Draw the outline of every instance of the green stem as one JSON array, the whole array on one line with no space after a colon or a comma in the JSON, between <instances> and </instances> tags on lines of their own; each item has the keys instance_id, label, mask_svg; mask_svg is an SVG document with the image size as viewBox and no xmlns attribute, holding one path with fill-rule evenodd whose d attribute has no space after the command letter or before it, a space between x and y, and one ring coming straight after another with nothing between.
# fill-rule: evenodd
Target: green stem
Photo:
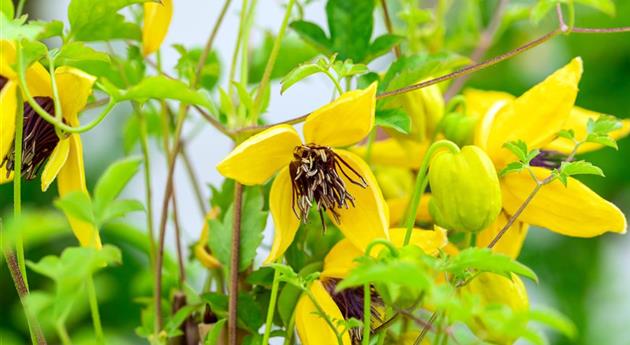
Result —
<instances>
[{"instance_id":1,"label":"green stem","mask_svg":"<svg viewBox=\"0 0 630 345\"><path fill-rule=\"evenodd\" d=\"M264 71L263 75L254 100L253 110L254 112L253 121L254 125L257 121L263 96L266 92L275 63L281 46L281 42L285 34L292 11L295 0L289 0L281 26L275 41Z\"/></svg>"},{"instance_id":2,"label":"green stem","mask_svg":"<svg viewBox=\"0 0 630 345\"><path fill-rule=\"evenodd\" d=\"M13 179L14 193L14 216L17 220L21 215L21 184L23 149L23 124L24 120L23 113L23 105L21 93L17 91L17 107L15 125L14 158L15 162ZM16 235L16 249L18 265L24 281L27 291L28 289L28 284L25 266L25 261L23 237L20 231L17 237Z\"/></svg>"},{"instance_id":3,"label":"green stem","mask_svg":"<svg viewBox=\"0 0 630 345\"><path fill-rule=\"evenodd\" d=\"M270 336L271 328L273 321L274 314L278 295L279 285L280 280L279 277L280 275L279 270L275 270L272 286L271 295L267 315L265 327L265 332L264 332L262 344L264 345L268 344Z\"/></svg>"},{"instance_id":4,"label":"green stem","mask_svg":"<svg viewBox=\"0 0 630 345\"><path fill-rule=\"evenodd\" d=\"M25 4L25 0L19 0L15 14L15 17L18 18L22 15L24 6Z\"/></svg>"},{"instance_id":5,"label":"green stem","mask_svg":"<svg viewBox=\"0 0 630 345\"><path fill-rule=\"evenodd\" d=\"M71 345L72 343L64 323L63 321L60 321L56 322L55 327L56 328L57 334L63 345Z\"/></svg>"},{"instance_id":6,"label":"green stem","mask_svg":"<svg viewBox=\"0 0 630 345\"><path fill-rule=\"evenodd\" d=\"M367 282L364 286L364 304L363 309L364 307L363 314L363 330L362 345L369 345L370 341L371 321L371 305L370 307L371 299L371 295L370 286Z\"/></svg>"},{"instance_id":7,"label":"green stem","mask_svg":"<svg viewBox=\"0 0 630 345\"><path fill-rule=\"evenodd\" d=\"M567 4L568 8L568 24L569 32L574 28L575 24L575 9L574 2L573 0L569 0Z\"/></svg>"},{"instance_id":8,"label":"green stem","mask_svg":"<svg viewBox=\"0 0 630 345\"><path fill-rule=\"evenodd\" d=\"M322 69L321 71L326 75L327 75L332 82L333 82L336 89L339 95L343 94L343 89L338 80L334 77L330 71L326 69ZM333 93L333 99L334 97L334 91Z\"/></svg>"},{"instance_id":9,"label":"green stem","mask_svg":"<svg viewBox=\"0 0 630 345\"><path fill-rule=\"evenodd\" d=\"M149 241L149 258L151 267L155 267L156 248L154 238L153 210L152 203L151 169L151 163L149 148L147 128L146 119L145 115L138 106L136 110L139 121L140 129L140 141L143 158L144 171L145 193L147 212L146 219L147 229L147 234Z\"/></svg>"},{"instance_id":10,"label":"green stem","mask_svg":"<svg viewBox=\"0 0 630 345\"><path fill-rule=\"evenodd\" d=\"M232 92L233 88L232 83L235 80L236 68L238 62L238 58L244 29L246 24L246 16L248 5L248 0L243 0L241 9L239 25L239 29L235 46L232 56L229 75L228 84L228 95L231 100ZM230 115L235 115L233 114L227 114Z\"/></svg>"},{"instance_id":11,"label":"green stem","mask_svg":"<svg viewBox=\"0 0 630 345\"><path fill-rule=\"evenodd\" d=\"M415 220L416 213L419 206L420 200L428 182L428 178L427 173L430 161L432 157L438 150L447 149L455 154L460 151L458 146L452 142L447 140L440 140L431 145L425 154L421 165L417 175L414 190L406 211L407 218L405 222L406 228L406 232L403 245L407 245L410 241Z\"/></svg>"},{"instance_id":12,"label":"green stem","mask_svg":"<svg viewBox=\"0 0 630 345\"><path fill-rule=\"evenodd\" d=\"M377 128L375 127L374 127L368 136L366 148L366 152L365 159L366 163L370 164L372 154L373 144L375 140L377 132Z\"/></svg>"},{"instance_id":13,"label":"green stem","mask_svg":"<svg viewBox=\"0 0 630 345\"><path fill-rule=\"evenodd\" d=\"M366 256L370 256L371 254L372 249L377 245L381 245L387 247L393 256L398 256L398 251L396 247L389 241L385 239L381 238L377 238L370 242L366 248L365 253Z\"/></svg>"},{"instance_id":14,"label":"green stem","mask_svg":"<svg viewBox=\"0 0 630 345\"><path fill-rule=\"evenodd\" d=\"M55 69L54 60L49 52L47 56L49 64L49 73L51 80L51 85L53 96L53 102L55 114L55 119L57 123L63 123L63 112L59 95L59 93L56 81ZM55 126L56 135L61 139L63 139L63 134L59 128Z\"/></svg>"},{"instance_id":15,"label":"green stem","mask_svg":"<svg viewBox=\"0 0 630 345\"><path fill-rule=\"evenodd\" d=\"M87 279L86 284L91 312L94 330L96 336L97 342L101 344L105 344L104 334L102 328L98 306L98 302L95 288L92 275L89 275Z\"/></svg>"},{"instance_id":16,"label":"green stem","mask_svg":"<svg viewBox=\"0 0 630 345\"><path fill-rule=\"evenodd\" d=\"M290 345L293 343L292 340L294 332L296 314L295 311L291 314L291 317L289 321L289 323L286 328L286 334L285 339L283 343L283 345Z\"/></svg>"}]
</instances>

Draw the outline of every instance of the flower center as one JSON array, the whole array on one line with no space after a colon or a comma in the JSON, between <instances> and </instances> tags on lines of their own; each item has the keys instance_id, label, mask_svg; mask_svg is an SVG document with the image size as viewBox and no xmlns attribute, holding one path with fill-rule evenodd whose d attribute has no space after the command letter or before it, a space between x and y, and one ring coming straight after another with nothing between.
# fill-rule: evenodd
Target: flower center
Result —
<instances>
[{"instance_id":1,"label":"flower center","mask_svg":"<svg viewBox=\"0 0 630 345\"><path fill-rule=\"evenodd\" d=\"M531 166L541 167L549 169L555 169L560 167L561 163L567 159L567 156L557 151L541 150L539 154L529 162Z\"/></svg>"},{"instance_id":2,"label":"flower center","mask_svg":"<svg viewBox=\"0 0 630 345\"><path fill-rule=\"evenodd\" d=\"M2 90L8 81L9 80L5 77L1 75L0 76L0 91L2 91Z\"/></svg>"},{"instance_id":3,"label":"flower center","mask_svg":"<svg viewBox=\"0 0 630 345\"><path fill-rule=\"evenodd\" d=\"M59 141L54 125L47 122L40 116L36 112L26 101L24 104L24 113L22 155L22 176L29 180L35 178L44 162L48 159ZM15 148L14 144L0 164L0 167L5 165L7 172L7 178L11 171L15 171ZM52 99L48 97L34 97L35 101L45 110L54 116L54 103Z\"/></svg>"},{"instance_id":4,"label":"flower center","mask_svg":"<svg viewBox=\"0 0 630 345\"><path fill-rule=\"evenodd\" d=\"M340 310L345 320L353 318L363 321L364 315L363 311L364 293L362 287L345 289L339 292L335 291L340 279L332 279L321 281L324 287ZM383 322L382 318L382 314L378 311L378 307L384 305L378 294L372 288L371 293L371 300L370 307L372 330ZM360 344L362 339L362 328L351 328L349 332L353 344Z\"/></svg>"},{"instance_id":5,"label":"flower center","mask_svg":"<svg viewBox=\"0 0 630 345\"><path fill-rule=\"evenodd\" d=\"M355 198L346 190L346 185L340 174L344 175L350 182L363 188L367 188L367 183L363 177L329 147L312 144L296 146L293 154L294 158L289 167L293 190L293 213L305 223L314 201L317 206L324 230L325 226L323 214L328 209L338 224L340 220L338 212L334 209L354 207ZM355 177L350 177L349 173Z\"/></svg>"}]
</instances>

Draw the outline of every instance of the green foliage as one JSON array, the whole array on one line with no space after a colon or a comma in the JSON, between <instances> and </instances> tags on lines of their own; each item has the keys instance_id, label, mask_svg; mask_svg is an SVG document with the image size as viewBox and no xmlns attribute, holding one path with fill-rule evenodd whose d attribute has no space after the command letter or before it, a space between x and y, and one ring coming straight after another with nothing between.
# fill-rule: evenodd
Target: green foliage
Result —
<instances>
[{"instance_id":1,"label":"green foliage","mask_svg":"<svg viewBox=\"0 0 630 345\"><path fill-rule=\"evenodd\" d=\"M122 100L134 100L140 102L144 102L150 99L172 99L182 101L191 104L201 105L207 108L211 107L210 101L201 92L190 89L187 85L180 81L163 76L147 77L136 85L123 92L117 99Z\"/></svg>"},{"instance_id":2,"label":"green foliage","mask_svg":"<svg viewBox=\"0 0 630 345\"><path fill-rule=\"evenodd\" d=\"M527 144L523 140L518 140L505 143L505 144L502 146L510 151L517 157L518 161L509 163L507 166L500 171L499 176L504 176L511 173L515 173L529 168L530 161L540 154L540 150L536 149L532 150L528 150Z\"/></svg>"},{"instance_id":3,"label":"green foliage","mask_svg":"<svg viewBox=\"0 0 630 345\"><path fill-rule=\"evenodd\" d=\"M264 316L261 307L251 295L247 294L239 294L237 303L240 310L247 310L247 312L239 313L237 319L239 327L248 331L251 333L257 333L258 329L264 324ZM227 318L228 314L228 296L216 293L207 293L200 296L205 303L206 303L215 314L222 318Z\"/></svg>"},{"instance_id":4,"label":"green foliage","mask_svg":"<svg viewBox=\"0 0 630 345\"><path fill-rule=\"evenodd\" d=\"M408 114L402 109L398 108L392 109L377 109L375 116L375 123L377 126L391 128L401 133L406 134L411 130L411 120Z\"/></svg>"},{"instance_id":5,"label":"green foliage","mask_svg":"<svg viewBox=\"0 0 630 345\"><path fill-rule=\"evenodd\" d=\"M199 48L195 48L187 50L183 45L178 44L173 47L181 54L175 67L180 77L190 83L197 71L199 61L203 50ZM213 90L217 83L221 72L221 67L216 52L210 52L207 57L205 62L202 67L199 79L197 82L200 86L207 90Z\"/></svg>"},{"instance_id":6,"label":"green foliage","mask_svg":"<svg viewBox=\"0 0 630 345\"><path fill-rule=\"evenodd\" d=\"M610 132L621 128L622 127L621 123L615 118L616 117L603 115L598 118L597 120L589 119L587 125L587 137L585 141L588 142L600 144L611 148L618 149L616 141L610 136Z\"/></svg>"},{"instance_id":7,"label":"green foliage","mask_svg":"<svg viewBox=\"0 0 630 345\"><path fill-rule=\"evenodd\" d=\"M614 16L616 12L615 3L611 0L539 0L532 9L530 18L533 23L537 24L558 4L563 4L570 7L574 7L574 2L586 6L593 8L610 16Z\"/></svg>"},{"instance_id":8,"label":"green foliage","mask_svg":"<svg viewBox=\"0 0 630 345\"><path fill-rule=\"evenodd\" d=\"M281 94L298 82L310 76L321 72L331 79L337 88L337 90L341 92L341 82L345 79L368 72L367 66L362 64L354 64L349 60L342 61L336 60L337 56L335 54L328 58L319 58L312 62L301 64L289 72L281 81L282 85ZM335 78L330 71L331 69L335 72L336 76Z\"/></svg>"},{"instance_id":9,"label":"green foliage","mask_svg":"<svg viewBox=\"0 0 630 345\"><path fill-rule=\"evenodd\" d=\"M443 270L452 274L456 277L465 279L472 272L490 272L500 274L509 277L512 272L529 278L535 281L538 281L536 274L528 267L512 259L506 255L494 252L487 248L470 247L453 256L448 258L441 265Z\"/></svg>"},{"instance_id":10,"label":"green foliage","mask_svg":"<svg viewBox=\"0 0 630 345\"><path fill-rule=\"evenodd\" d=\"M99 62L108 64L112 62L108 54L97 51L81 42L72 42L62 46L56 54L53 54L54 58L54 62L56 66L72 66L80 68L86 63Z\"/></svg>"},{"instance_id":11,"label":"green foliage","mask_svg":"<svg viewBox=\"0 0 630 345\"><path fill-rule=\"evenodd\" d=\"M2 12L6 18L13 18L14 16L14 8L13 1L11 0L1 0L0 3L0 12Z\"/></svg>"},{"instance_id":12,"label":"green foliage","mask_svg":"<svg viewBox=\"0 0 630 345\"><path fill-rule=\"evenodd\" d=\"M125 21L124 15L117 13L122 9L130 5L142 3L153 0L72 0L68 7L68 18L71 28L70 35L78 40L85 41L99 41L115 39L127 39L138 40L141 36L141 30L137 24Z\"/></svg>"},{"instance_id":13,"label":"green foliage","mask_svg":"<svg viewBox=\"0 0 630 345\"><path fill-rule=\"evenodd\" d=\"M0 14L0 25L2 28L2 39L11 40L17 40L26 39L31 40L36 39L43 31L43 27L36 25L31 25L26 23L27 17L26 15L22 16L19 18L13 19L6 14L4 10Z\"/></svg>"},{"instance_id":14,"label":"green foliage","mask_svg":"<svg viewBox=\"0 0 630 345\"><path fill-rule=\"evenodd\" d=\"M272 80L282 78L298 65L306 61L314 58L317 54L316 50L294 35L287 35L282 39L276 63L272 71L271 76ZM257 83L261 79L272 49L275 37L271 33L267 32L261 45L254 48L251 52L249 70L248 72L249 76L248 83Z\"/></svg>"}]
</instances>

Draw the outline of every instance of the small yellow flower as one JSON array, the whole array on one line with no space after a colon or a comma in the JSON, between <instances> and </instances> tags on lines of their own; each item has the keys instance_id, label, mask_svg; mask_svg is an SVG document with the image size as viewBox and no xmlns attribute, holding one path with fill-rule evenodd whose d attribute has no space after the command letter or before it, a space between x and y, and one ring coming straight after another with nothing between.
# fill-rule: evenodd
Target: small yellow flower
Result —
<instances>
[{"instance_id":1,"label":"small yellow flower","mask_svg":"<svg viewBox=\"0 0 630 345\"><path fill-rule=\"evenodd\" d=\"M22 176L27 179L34 179L43 167L41 174L41 188L44 192L56 178L60 196L76 191L87 192L85 180L82 145L79 134L72 134L61 139L56 135L54 126L43 119L25 101L24 106L24 123L22 165ZM15 48L11 42L0 40L0 105L1 109L0 116L0 183L11 181L14 165L13 143L15 135L15 116L17 109L16 94L19 88L16 73L9 67L16 61ZM64 122L71 126L79 126L78 113L85 107L88 97L92 92L92 88L95 78L75 68L60 66L55 71L55 76ZM27 86L36 102L51 114L55 112L50 74L40 63L34 63L26 72ZM68 217L72 229L82 246L90 246L100 248L101 244L97 229L91 224L72 217Z\"/></svg>"},{"instance_id":2,"label":"small yellow flower","mask_svg":"<svg viewBox=\"0 0 630 345\"><path fill-rule=\"evenodd\" d=\"M304 145L294 127L286 125L277 125L249 138L234 149L217 167L220 173L245 185L263 184L279 171L272 184L269 199L270 209L275 226L275 235L273 245L265 263L270 263L281 257L293 240L301 220L306 221L311 207L317 207L322 218L324 212L334 219L345 236L359 248L365 248L373 238L388 238L389 215L387 207L373 174L365 162L356 154L337 148L354 144L366 137L373 127L374 119L376 85L374 84L366 89L347 92L334 101L310 114L304 123Z\"/></svg>"},{"instance_id":3,"label":"small yellow flower","mask_svg":"<svg viewBox=\"0 0 630 345\"><path fill-rule=\"evenodd\" d=\"M497 171L501 170L510 162L514 160L513 154L503 147L503 143L519 139L525 141L530 149L541 149L543 154L550 151L568 154L573 147L556 136L561 129L574 129L577 139L583 139L586 134L586 119L597 117L597 114L574 106L582 70L582 59L576 58L516 99L508 94L499 92L469 91L465 93L470 114L481 118L476 131L475 144L485 150L492 159ZM518 219L525 223L540 226L565 235L579 237L592 237L607 232L625 233L627 226L625 216L615 205L607 201L576 179L570 178L567 187L557 180L542 188ZM514 214L534 188L535 183L526 171L509 174L501 178L501 184L504 212L508 215ZM541 180L550 174L549 168L534 166L532 169L536 177ZM611 134L617 138L626 135L630 129L630 122L624 121L623 128ZM577 151L580 153L600 148L600 145L589 144ZM520 248L520 244L506 246L513 256L515 248ZM511 240L522 240L525 234L521 233ZM504 238L499 242L508 241L510 238Z\"/></svg>"},{"instance_id":4,"label":"small yellow flower","mask_svg":"<svg viewBox=\"0 0 630 345\"><path fill-rule=\"evenodd\" d=\"M160 2L153 2L149 1L144 3L144 14L143 33L142 37L143 43L143 55L147 56L159 49L168 31L172 16L173 10L173 0L160 0Z\"/></svg>"},{"instance_id":5,"label":"small yellow flower","mask_svg":"<svg viewBox=\"0 0 630 345\"><path fill-rule=\"evenodd\" d=\"M334 246L327 255L324 261L324 267L319 279L313 282L309 288L318 303L322 308L325 314L334 320L341 320L353 317L360 320L363 318L363 289L349 289L336 293L335 290L337 282L345 277L356 265L355 259L364 255L364 251L354 245L347 239L343 239ZM296 327L303 345L337 344L336 337L330 327L319 314L317 309L309 297L303 293L296 307ZM434 231L417 229L413 230L410 244L420 247L425 253L435 256L447 245L448 241L445 230L438 228ZM391 241L396 247L402 247L406 230L402 228L394 228L389 230ZM361 332L355 329L349 333L343 333L343 344L357 344L360 340ZM342 332L344 327L338 327L338 333Z\"/></svg>"},{"instance_id":6,"label":"small yellow flower","mask_svg":"<svg viewBox=\"0 0 630 345\"><path fill-rule=\"evenodd\" d=\"M194 247L194 253L196 258L201 262L203 266L209 269L217 268L221 266L220 262L210 253L208 246L209 234L209 230L208 221L214 219L218 216L219 208L212 208L206 215L204 225L203 225L199 240Z\"/></svg>"}]
</instances>

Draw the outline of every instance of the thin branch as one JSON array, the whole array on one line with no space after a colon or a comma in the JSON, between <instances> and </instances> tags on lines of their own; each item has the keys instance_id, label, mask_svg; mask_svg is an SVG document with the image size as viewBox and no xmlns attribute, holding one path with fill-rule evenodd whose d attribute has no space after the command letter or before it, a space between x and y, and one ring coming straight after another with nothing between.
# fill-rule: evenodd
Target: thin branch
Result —
<instances>
[{"instance_id":1,"label":"thin branch","mask_svg":"<svg viewBox=\"0 0 630 345\"><path fill-rule=\"evenodd\" d=\"M200 185L199 179L195 171L185 145L182 145L181 151L180 153L183 161L190 181L192 185L194 194L200 211L204 218L208 211L206 207L206 202L202 193L201 183Z\"/></svg>"},{"instance_id":2,"label":"thin branch","mask_svg":"<svg viewBox=\"0 0 630 345\"><path fill-rule=\"evenodd\" d=\"M214 41L218 33L219 28L231 3L231 0L226 0L217 19L216 23L214 26L203 50L197 65L195 75L195 85L200 77L204 66L210 51L211 51Z\"/></svg>"},{"instance_id":3,"label":"thin branch","mask_svg":"<svg viewBox=\"0 0 630 345\"><path fill-rule=\"evenodd\" d=\"M625 33L630 32L630 27L605 28L585 28L575 27L570 31L573 33L594 34L618 33Z\"/></svg>"},{"instance_id":4,"label":"thin branch","mask_svg":"<svg viewBox=\"0 0 630 345\"><path fill-rule=\"evenodd\" d=\"M184 284L186 280L185 266L181 240L181 231L178 213L176 193L174 189L171 197L173 216L173 221L175 230L176 250L177 257L178 261L179 271L179 277L180 289L183 289Z\"/></svg>"},{"instance_id":5,"label":"thin branch","mask_svg":"<svg viewBox=\"0 0 630 345\"><path fill-rule=\"evenodd\" d=\"M242 206L243 186L237 182L235 184L233 215L233 222L231 247L230 270L229 306L228 311L229 315L228 322L228 340L230 345L237 345L237 317L238 313L237 309L238 287L238 279L240 256L241 218Z\"/></svg>"},{"instance_id":6,"label":"thin branch","mask_svg":"<svg viewBox=\"0 0 630 345\"><path fill-rule=\"evenodd\" d=\"M563 32L567 32L569 31L569 27L566 23L564 19L564 18L561 5L559 2L557 5L556 3L556 13L560 28L562 31Z\"/></svg>"},{"instance_id":7,"label":"thin branch","mask_svg":"<svg viewBox=\"0 0 630 345\"><path fill-rule=\"evenodd\" d=\"M477 62L482 59L490 47L497 32L509 1L510 0L501 0L497 5L494 13L487 27L481 35L478 45L473 52L470 57L473 62ZM448 100L458 93L469 78L471 76L467 75L455 80L445 93L444 98Z\"/></svg>"},{"instance_id":8,"label":"thin branch","mask_svg":"<svg viewBox=\"0 0 630 345\"><path fill-rule=\"evenodd\" d=\"M381 0L381 5L383 9L383 15L385 23L386 28L389 34L393 34L393 27L390 15L388 9L387 5L386 0ZM393 51L396 58L400 58L401 54L400 47L398 44L393 47Z\"/></svg>"}]
</instances>

